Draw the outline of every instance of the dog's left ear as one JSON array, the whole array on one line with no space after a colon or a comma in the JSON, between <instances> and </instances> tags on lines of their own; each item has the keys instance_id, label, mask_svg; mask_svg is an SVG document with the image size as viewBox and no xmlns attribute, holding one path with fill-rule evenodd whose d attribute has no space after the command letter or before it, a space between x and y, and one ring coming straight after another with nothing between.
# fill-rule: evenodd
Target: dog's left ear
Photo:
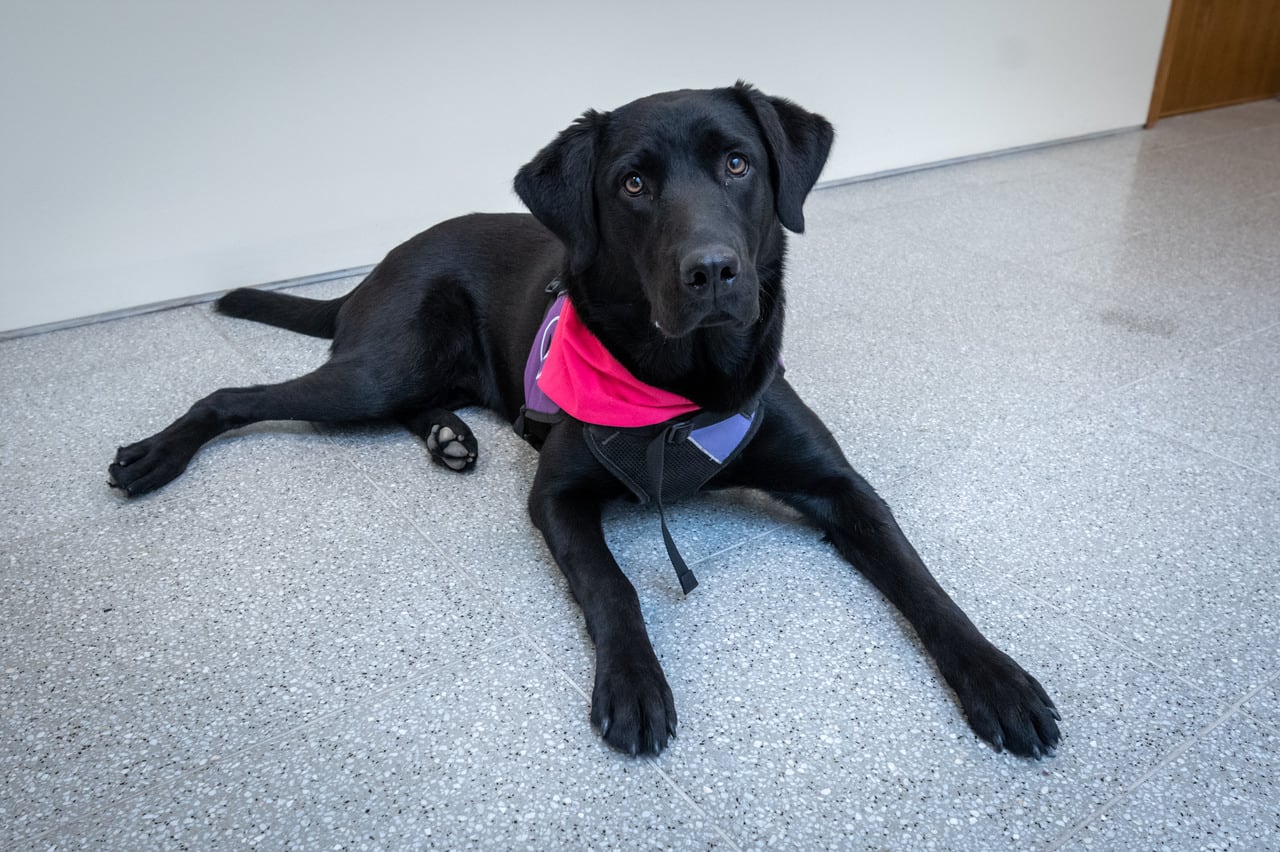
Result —
<instances>
[{"instance_id":1,"label":"dog's left ear","mask_svg":"<svg viewBox=\"0 0 1280 852\"><path fill-rule=\"evenodd\" d=\"M595 258L598 242L593 186L597 139L606 116L593 110L585 113L518 171L513 183L515 191L534 216L564 243L568 251L569 273L575 274L585 270Z\"/></svg>"},{"instance_id":2,"label":"dog's left ear","mask_svg":"<svg viewBox=\"0 0 1280 852\"><path fill-rule=\"evenodd\" d=\"M834 139L834 129L826 119L808 111L785 99L767 96L740 80L730 90L742 106L754 116L762 131L770 156L770 170L775 190L775 209L782 226L799 234L804 230L803 202L821 173Z\"/></svg>"}]
</instances>

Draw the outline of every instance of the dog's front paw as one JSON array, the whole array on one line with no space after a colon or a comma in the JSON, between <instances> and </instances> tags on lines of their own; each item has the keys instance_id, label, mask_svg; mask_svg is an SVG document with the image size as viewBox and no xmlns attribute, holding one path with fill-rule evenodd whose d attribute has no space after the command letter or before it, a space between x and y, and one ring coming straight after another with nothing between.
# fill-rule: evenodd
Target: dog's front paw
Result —
<instances>
[{"instance_id":1,"label":"dog's front paw","mask_svg":"<svg viewBox=\"0 0 1280 852\"><path fill-rule=\"evenodd\" d=\"M434 460L456 471L465 470L476 462L478 455L478 446L475 436L468 431L465 424L459 419L453 417L453 422L435 423L424 439L429 453Z\"/></svg>"},{"instance_id":2,"label":"dog's front paw","mask_svg":"<svg viewBox=\"0 0 1280 852\"><path fill-rule=\"evenodd\" d=\"M118 449L115 460L108 468L108 485L122 492L125 496L134 497L150 492L170 482L184 471L190 460L192 454L179 451L159 435L157 435L131 445Z\"/></svg>"},{"instance_id":3,"label":"dog's front paw","mask_svg":"<svg viewBox=\"0 0 1280 852\"><path fill-rule=\"evenodd\" d=\"M618 750L631 755L660 753L676 734L677 717L672 694L660 665L650 650L647 659L626 653L617 655L610 659L598 659L591 711L591 721L608 744Z\"/></svg>"},{"instance_id":4,"label":"dog's front paw","mask_svg":"<svg viewBox=\"0 0 1280 852\"><path fill-rule=\"evenodd\" d=\"M959 698L969 723L975 732L999 751L1006 750L1016 755L1038 758L1053 756L1060 739L1058 723L1061 717L1053 702L1038 681L1008 656L993 646L987 645L965 656L958 671L947 677Z\"/></svg>"}]
</instances>

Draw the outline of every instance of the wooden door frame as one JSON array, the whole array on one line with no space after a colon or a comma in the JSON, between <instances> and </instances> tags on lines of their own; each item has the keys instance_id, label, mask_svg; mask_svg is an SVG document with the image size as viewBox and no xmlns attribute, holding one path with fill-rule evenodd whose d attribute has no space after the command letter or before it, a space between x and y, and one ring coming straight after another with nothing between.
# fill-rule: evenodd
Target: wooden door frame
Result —
<instances>
[{"instance_id":1,"label":"wooden door frame","mask_svg":"<svg viewBox=\"0 0 1280 852\"><path fill-rule=\"evenodd\" d=\"M1172 62L1173 50L1182 16L1181 11L1186 0L1171 0L1169 15L1167 22L1146 122L1144 127L1148 129L1153 128L1159 119Z\"/></svg>"}]
</instances>

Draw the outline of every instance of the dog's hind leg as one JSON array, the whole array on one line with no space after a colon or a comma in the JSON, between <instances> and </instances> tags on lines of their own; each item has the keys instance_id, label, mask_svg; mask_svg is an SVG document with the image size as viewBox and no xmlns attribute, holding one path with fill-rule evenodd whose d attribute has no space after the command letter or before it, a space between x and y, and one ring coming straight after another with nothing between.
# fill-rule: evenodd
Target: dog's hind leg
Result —
<instances>
[{"instance_id":1,"label":"dog's hind leg","mask_svg":"<svg viewBox=\"0 0 1280 852\"><path fill-rule=\"evenodd\" d=\"M226 431L264 420L298 420L328 422L352 422L389 417L401 408L414 383L370 368L362 359L333 359L308 375L278 384L220 389L195 403L189 411L159 433L118 450L115 460L109 467L109 484L129 496L137 496L162 487L182 473L201 446Z\"/></svg>"},{"instance_id":2,"label":"dog's hind leg","mask_svg":"<svg viewBox=\"0 0 1280 852\"><path fill-rule=\"evenodd\" d=\"M463 471L472 467L478 458L478 444L474 433L460 417L445 408L431 407L412 410L398 415L398 420L411 432L423 440L432 459L436 462L455 471Z\"/></svg>"}]
</instances>

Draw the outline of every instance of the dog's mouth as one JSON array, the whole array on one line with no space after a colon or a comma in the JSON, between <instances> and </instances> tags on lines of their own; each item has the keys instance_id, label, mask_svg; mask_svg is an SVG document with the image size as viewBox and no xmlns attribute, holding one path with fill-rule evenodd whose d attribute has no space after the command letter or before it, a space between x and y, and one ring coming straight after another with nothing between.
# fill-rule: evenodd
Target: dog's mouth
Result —
<instances>
[{"instance_id":1,"label":"dog's mouth","mask_svg":"<svg viewBox=\"0 0 1280 852\"><path fill-rule=\"evenodd\" d=\"M735 327L744 328L752 324L755 319L745 319L737 316L725 310L714 310L695 323L691 324L686 327L676 328L670 323L664 324L663 320L653 319L653 326L666 337L673 338L683 337L695 331L713 328Z\"/></svg>"},{"instance_id":2,"label":"dog's mouth","mask_svg":"<svg viewBox=\"0 0 1280 852\"><path fill-rule=\"evenodd\" d=\"M748 325L749 323L725 310L715 310L703 319L698 325L699 328L709 328L730 325Z\"/></svg>"}]
</instances>

